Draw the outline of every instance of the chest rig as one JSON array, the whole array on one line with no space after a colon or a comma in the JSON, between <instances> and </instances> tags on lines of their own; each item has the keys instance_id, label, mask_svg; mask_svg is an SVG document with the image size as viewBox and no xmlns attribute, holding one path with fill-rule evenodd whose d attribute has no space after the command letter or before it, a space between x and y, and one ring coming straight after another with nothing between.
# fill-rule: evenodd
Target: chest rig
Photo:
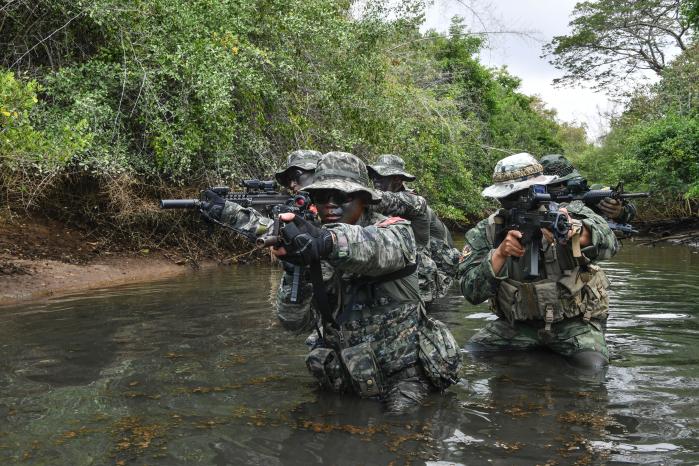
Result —
<instances>
[{"instance_id":1,"label":"chest rig","mask_svg":"<svg viewBox=\"0 0 699 466\"><path fill-rule=\"evenodd\" d=\"M610 283L603 271L597 266L587 263L586 259L575 259L569 247L556 244L538 244L538 249L541 277L529 282L525 277L522 263L509 256L503 268L507 278L499 282L495 297L490 300L491 306L496 314L511 321L544 321L546 330L550 330L551 324L565 319L580 316L586 321L593 319L605 319L608 314L608 288ZM488 241L492 245L498 228L495 215L490 215L486 231Z\"/></svg>"}]
</instances>

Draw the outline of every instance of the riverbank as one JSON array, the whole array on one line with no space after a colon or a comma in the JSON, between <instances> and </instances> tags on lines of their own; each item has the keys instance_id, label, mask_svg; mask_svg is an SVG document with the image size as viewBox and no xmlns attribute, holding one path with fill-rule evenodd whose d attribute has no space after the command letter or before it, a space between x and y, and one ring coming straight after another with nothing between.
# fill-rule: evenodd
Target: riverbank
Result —
<instances>
[{"instance_id":1,"label":"riverbank","mask_svg":"<svg viewBox=\"0 0 699 466\"><path fill-rule=\"evenodd\" d=\"M138 248L134 245L116 243L105 240L105 236L83 228L74 227L52 220L38 219L0 223L0 305L43 298L73 292L125 284L158 280L185 273L192 273L195 269L239 262L245 262L264 257L264 253L252 250L238 251L233 248L218 251L216 256L210 250L208 256L180 248ZM663 242L683 243L692 246L699 246L699 219L694 217L675 221L656 222L638 225L642 235L633 239L638 244L651 246Z\"/></svg>"},{"instance_id":2,"label":"riverbank","mask_svg":"<svg viewBox=\"0 0 699 466\"><path fill-rule=\"evenodd\" d=\"M125 284L158 280L193 271L198 268L215 266L223 262L220 258L195 258L177 250L134 249L122 244L109 243L93 232L49 220L25 220L12 222L0 222L0 305L8 304L79 291Z\"/></svg>"}]
</instances>

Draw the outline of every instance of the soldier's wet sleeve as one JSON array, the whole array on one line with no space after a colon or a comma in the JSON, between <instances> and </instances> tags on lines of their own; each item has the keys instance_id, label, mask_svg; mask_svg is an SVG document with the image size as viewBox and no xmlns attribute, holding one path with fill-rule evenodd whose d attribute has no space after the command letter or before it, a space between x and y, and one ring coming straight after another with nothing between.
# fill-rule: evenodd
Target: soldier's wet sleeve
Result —
<instances>
[{"instance_id":1,"label":"soldier's wet sleeve","mask_svg":"<svg viewBox=\"0 0 699 466\"><path fill-rule=\"evenodd\" d=\"M250 208L245 208L233 202L226 201L221 217L221 222L229 226L237 232L254 242L256 238L265 234L273 224L273 220L264 216L255 210Z\"/></svg>"},{"instance_id":2,"label":"soldier's wet sleeve","mask_svg":"<svg viewBox=\"0 0 699 466\"><path fill-rule=\"evenodd\" d=\"M315 313L312 307L312 297L313 293L312 286L305 278L305 272L302 276L301 283L299 287L299 298L296 303L292 303L291 299L293 279L293 274L289 272L285 271L279 286L276 297L276 309L277 317L283 327L287 330L298 332L308 331L314 328L316 317Z\"/></svg>"},{"instance_id":3,"label":"soldier's wet sleeve","mask_svg":"<svg viewBox=\"0 0 699 466\"><path fill-rule=\"evenodd\" d=\"M462 252L462 256L457 277L460 283L460 287L463 295L471 304L479 304L494 296L495 296L499 282L507 278L506 267L501 270L499 274L495 273L492 267L491 259L493 251L492 244L488 241L486 233L487 218L467 232L465 238L465 245Z\"/></svg>"},{"instance_id":4,"label":"soldier's wet sleeve","mask_svg":"<svg viewBox=\"0 0 699 466\"><path fill-rule=\"evenodd\" d=\"M566 206L572 217L582 220L583 224L591 232L591 244L582 249L582 253L589 259L593 261L597 261L610 258L618 252L619 248L619 242L605 219L588 207L581 201L574 201Z\"/></svg>"},{"instance_id":5,"label":"soldier's wet sleeve","mask_svg":"<svg viewBox=\"0 0 699 466\"><path fill-rule=\"evenodd\" d=\"M388 219L381 224L364 227L357 225L340 224L334 225L329 229L335 234L335 245L329 258L328 262L340 270L370 276L381 276L415 264L416 260L416 248L414 235L408 221L397 219Z\"/></svg>"}]
</instances>

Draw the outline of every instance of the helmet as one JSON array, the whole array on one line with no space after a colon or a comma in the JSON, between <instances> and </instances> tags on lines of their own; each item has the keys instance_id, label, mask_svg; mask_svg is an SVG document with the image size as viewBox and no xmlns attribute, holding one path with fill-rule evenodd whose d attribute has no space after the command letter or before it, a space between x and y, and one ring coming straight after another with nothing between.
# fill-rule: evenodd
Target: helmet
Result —
<instances>
[{"instance_id":1,"label":"helmet","mask_svg":"<svg viewBox=\"0 0 699 466\"><path fill-rule=\"evenodd\" d=\"M312 184L304 188L304 191L311 192L315 190L330 189L334 189L347 193L364 192L370 195L371 199L371 203L377 203L381 201L381 196L373 189L369 187L369 180L366 165L357 157L351 153L343 152L329 152L322 157L317 166L314 176L314 180Z\"/></svg>"},{"instance_id":2,"label":"helmet","mask_svg":"<svg viewBox=\"0 0 699 466\"><path fill-rule=\"evenodd\" d=\"M576 178L583 178L574 167L572 163L562 155L558 154L551 154L541 157L540 162L544 169L544 174L549 175L556 175L559 177L557 182L567 181Z\"/></svg>"},{"instance_id":3,"label":"helmet","mask_svg":"<svg viewBox=\"0 0 699 466\"><path fill-rule=\"evenodd\" d=\"M416 177L405 171L405 163L403 159L396 155L388 154L384 154L379 156L377 160L374 164L367 167L371 175L377 174L379 176L401 176L406 181L414 181Z\"/></svg>"},{"instance_id":4,"label":"helmet","mask_svg":"<svg viewBox=\"0 0 699 466\"><path fill-rule=\"evenodd\" d=\"M278 183L282 185L286 185L286 178L290 170L294 168L305 170L314 170L318 162L322 156L322 153L314 150L296 150L289 153L287 159L287 164L285 168L275 173L275 177Z\"/></svg>"},{"instance_id":5,"label":"helmet","mask_svg":"<svg viewBox=\"0 0 699 466\"><path fill-rule=\"evenodd\" d=\"M507 196L513 193L527 188L533 185L542 184L548 184L557 180L557 176L549 176L543 175L543 167L533 156L527 153L521 153L509 156L497 162L493 175L493 184L482 191L482 196L499 199Z\"/></svg>"}]
</instances>

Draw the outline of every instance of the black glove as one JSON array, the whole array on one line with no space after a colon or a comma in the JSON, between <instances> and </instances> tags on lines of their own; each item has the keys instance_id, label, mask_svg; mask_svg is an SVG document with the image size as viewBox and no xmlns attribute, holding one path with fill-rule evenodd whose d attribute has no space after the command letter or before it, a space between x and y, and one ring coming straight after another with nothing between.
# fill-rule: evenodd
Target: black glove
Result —
<instances>
[{"instance_id":1,"label":"black glove","mask_svg":"<svg viewBox=\"0 0 699 466\"><path fill-rule=\"evenodd\" d=\"M201 212L204 217L210 220L220 220L225 204L225 199L210 188L203 193L206 201L201 204Z\"/></svg>"},{"instance_id":2,"label":"black glove","mask_svg":"<svg viewBox=\"0 0 699 466\"><path fill-rule=\"evenodd\" d=\"M284 240L284 247L288 254L282 259L292 263L298 263L304 265L308 265L328 256L332 250L333 246L332 234L329 230L318 227L312 223L296 215L292 221L284 224L281 230L281 235Z\"/></svg>"}]
</instances>

